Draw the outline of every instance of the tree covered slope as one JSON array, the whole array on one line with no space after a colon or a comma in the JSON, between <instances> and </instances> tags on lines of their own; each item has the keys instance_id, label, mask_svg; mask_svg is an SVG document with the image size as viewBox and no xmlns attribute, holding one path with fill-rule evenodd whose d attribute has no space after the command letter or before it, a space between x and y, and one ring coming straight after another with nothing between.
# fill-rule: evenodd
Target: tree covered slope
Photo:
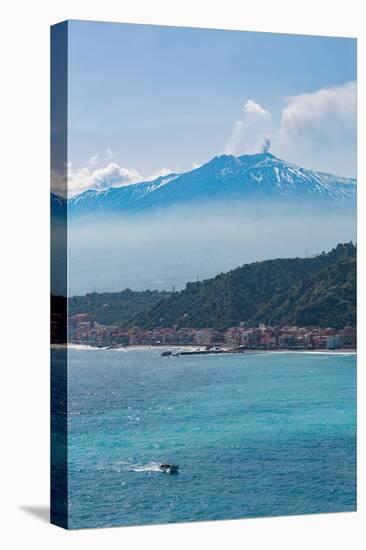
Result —
<instances>
[{"instance_id":1,"label":"tree covered slope","mask_svg":"<svg viewBox=\"0 0 366 550\"><path fill-rule=\"evenodd\" d=\"M356 324L356 247L351 243L339 245L329 253L308 258L277 259L248 264L210 279L200 282L188 283L185 289L158 302L130 320L127 324L147 328L176 325L182 327L224 329L246 321L251 327L261 322L268 324L283 324L330 326L337 328Z\"/></svg>"}]
</instances>

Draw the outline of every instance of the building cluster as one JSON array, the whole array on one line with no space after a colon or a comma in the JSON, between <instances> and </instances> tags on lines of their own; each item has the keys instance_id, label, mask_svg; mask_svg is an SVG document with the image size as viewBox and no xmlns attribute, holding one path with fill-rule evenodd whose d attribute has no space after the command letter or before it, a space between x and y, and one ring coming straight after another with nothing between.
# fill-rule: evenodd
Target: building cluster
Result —
<instances>
[{"instance_id":1,"label":"building cluster","mask_svg":"<svg viewBox=\"0 0 366 550\"><path fill-rule=\"evenodd\" d=\"M69 320L69 338L72 342L100 346L166 345L190 345L210 347L215 346L225 346L231 348L266 349L325 349L356 348L356 328L347 326L342 329L311 327L285 326L268 326L261 324L254 328L247 327L245 323L222 331L207 328L201 329L170 327L161 327L150 330L135 328L126 329L113 325L101 325L91 319L88 314L73 315Z\"/></svg>"},{"instance_id":2,"label":"building cluster","mask_svg":"<svg viewBox=\"0 0 366 550\"><path fill-rule=\"evenodd\" d=\"M227 344L233 346L242 346L250 348L269 349L286 349L290 348L307 349L327 349L356 348L357 340L357 335L355 327L345 327L339 330L329 327L325 328L313 327L283 326L267 326L260 324L258 328L233 327L228 329L225 333L224 337Z\"/></svg>"}]
</instances>

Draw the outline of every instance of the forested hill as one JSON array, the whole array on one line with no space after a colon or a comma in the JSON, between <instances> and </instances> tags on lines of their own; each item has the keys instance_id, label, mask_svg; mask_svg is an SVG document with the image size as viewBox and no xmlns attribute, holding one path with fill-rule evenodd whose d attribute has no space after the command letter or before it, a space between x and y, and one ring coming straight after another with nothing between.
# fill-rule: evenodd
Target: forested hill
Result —
<instances>
[{"instance_id":1,"label":"forested hill","mask_svg":"<svg viewBox=\"0 0 366 550\"><path fill-rule=\"evenodd\" d=\"M162 291L134 291L127 289L121 292L91 293L81 296L74 296L69 299L69 316L82 313L88 313L91 319L101 324L110 325L121 325L127 321L171 295L171 293Z\"/></svg>"},{"instance_id":2,"label":"forested hill","mask_svg":"<svg viewBox=\"0 0 366 550\"><path fill-rule=\"evenodd\" d=\"M340 328L349 325L355 326L356 320L356 247L351 243L337 245L332 251L309 258L278 259L251 263L201 282L188 283L185 289L159 301L130 320L127 325L145 328L179 326L177 327L226 329L243 321L254 327L260 323L283 325L287 324L300 325L330 326Z\"/></svg>"}]
</instances>

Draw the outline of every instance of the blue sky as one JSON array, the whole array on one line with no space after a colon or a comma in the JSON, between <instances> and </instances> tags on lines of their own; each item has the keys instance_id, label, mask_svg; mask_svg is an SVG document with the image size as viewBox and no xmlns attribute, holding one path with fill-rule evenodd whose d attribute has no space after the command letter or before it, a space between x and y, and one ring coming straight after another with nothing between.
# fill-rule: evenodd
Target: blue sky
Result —
<instances>
[{"instance_id":1,"label":"blue sky","mask_svg":"<svg viewBox=\"0 0 366 550\"><path fill-rule=\"evenodd\" d=\"M69 25L69 141L70 185L74 193L90 187L99 188L136 182L169 171L186 171L218 154L227 153L239 154L259 150L268 137L274 154L305 167L355 177L356 173L356 40L346 38L333 38L124 24L71 21Z\"/></svg>"}]
</instances>

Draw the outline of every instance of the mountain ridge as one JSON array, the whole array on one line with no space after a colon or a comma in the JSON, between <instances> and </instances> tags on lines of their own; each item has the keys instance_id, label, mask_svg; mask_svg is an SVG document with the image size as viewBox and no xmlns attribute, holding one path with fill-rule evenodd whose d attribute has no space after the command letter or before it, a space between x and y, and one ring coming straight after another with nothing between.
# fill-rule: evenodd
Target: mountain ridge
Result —
<instances>
[{"instance_id":1,"label":"mountain ridge","mask_svg":"<svg viewBox=\"0 0 366 550\"><path fill-rule=\"evenodd\" d=\"M118 187L112 187L105 190L88 190L67 201L68 213L72 216L125 212L137 212L158 207L187 204L205 200L211 201L234 200L299 200L336 202L354 200L356 196L356 180L352 178L345 178L322 172L305 169L280 159L268 152L242 156L224 155L215 156L206 163L190 171L180 174L173 173L149 181Z\"/></svg>"}]
</instances>

